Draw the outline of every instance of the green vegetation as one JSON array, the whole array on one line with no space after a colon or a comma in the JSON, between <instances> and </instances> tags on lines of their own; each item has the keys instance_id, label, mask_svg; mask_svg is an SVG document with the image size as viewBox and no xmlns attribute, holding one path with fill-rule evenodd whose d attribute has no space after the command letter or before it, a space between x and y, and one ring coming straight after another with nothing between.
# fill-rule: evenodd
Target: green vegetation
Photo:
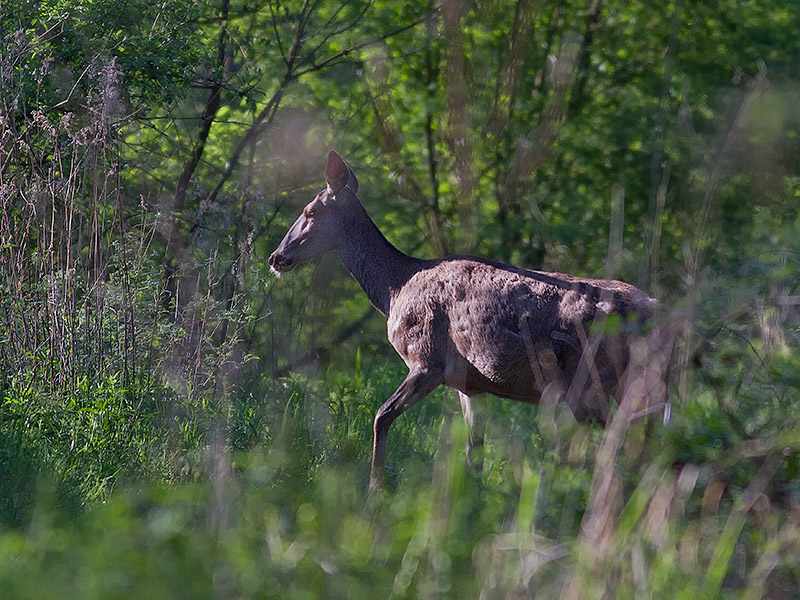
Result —
<instances>
[{"instance_id":1,"label":"green vegetation","mask_svg":"<svg viewBox=\"0 0 800 600\"><path fill-rule=\"evenodd\" d=\"M793 2L583 2L555 0L301 2L72 0L40 3L1 0L0 16L0 598L350 597L793 598L800 595L800 156L800 22ZM388 491L366 496L373 414L405 375L385 337L384 323L332 255L275 281L266 260L293 218L323 183L324 156L334 147L356 166L364 206L396 245L418 256L471 252L529 267L624 279L658 297L688 324L669 423L637 423L625 431L576 425L568 413L493 399L482 474L465 466L465 434L454 393L442 389L400 418L390 432Z\"/></svg>"}]
</instances>

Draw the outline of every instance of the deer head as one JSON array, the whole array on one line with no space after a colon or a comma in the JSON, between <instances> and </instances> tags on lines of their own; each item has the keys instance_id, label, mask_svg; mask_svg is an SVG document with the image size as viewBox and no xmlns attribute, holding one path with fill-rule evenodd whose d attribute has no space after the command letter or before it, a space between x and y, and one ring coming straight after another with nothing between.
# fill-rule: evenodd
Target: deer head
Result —
<instances>
[{"instance_id":1,"label":"deer head","mask_svg":"<svg viewBox=\"0 0 800 600\"><path fill-rule=\"evenodd\" d=\"M269 258L270 269L278 277L303 262L321 255L336 248L343 229L342 215L347 204L356 200L355 195L358 188L358 181L341 156L331 150L329 154L325 175L327 188L316 195L306 207L288 231L278 247Z\"/></svg>"}]
</instances>

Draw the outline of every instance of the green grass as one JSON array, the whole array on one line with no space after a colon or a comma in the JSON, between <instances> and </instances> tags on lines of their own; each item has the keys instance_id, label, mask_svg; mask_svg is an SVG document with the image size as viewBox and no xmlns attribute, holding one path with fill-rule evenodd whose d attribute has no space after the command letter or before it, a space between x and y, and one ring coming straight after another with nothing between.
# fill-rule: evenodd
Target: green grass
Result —
<instances>
[{"instance_id":1,"label":"green grass","mask_svg":"<svg viewBox=\"0 0 800 600\"><path fill-rule=\"evenodd\" d=\"M798 590L798 450L797 407L787 407L771 436L752 441L737 439L707 385L699 382L691 404L677 407L671 424L636 425L627 430L619 451L607 462L599 451L612 435L597 427L576 425L565 412L550 414L525 405L493 399L483 473L471 472L464 460L465 431L454 394L443 390L402 416L391 429L387 490L371 497L366 495L373 412L403 376L395 366L359 367L353 376L331 375L320 381L297 378L260 384L220 406L187 404L164 389L126 390L116 378L106 378L94 391L71 398L29 398L22 404L6 393L0 463L3 484L0 541L0 583L3 598L259 598L464 597L723 598L794 597Z\"/></svg>"}]
</instances>

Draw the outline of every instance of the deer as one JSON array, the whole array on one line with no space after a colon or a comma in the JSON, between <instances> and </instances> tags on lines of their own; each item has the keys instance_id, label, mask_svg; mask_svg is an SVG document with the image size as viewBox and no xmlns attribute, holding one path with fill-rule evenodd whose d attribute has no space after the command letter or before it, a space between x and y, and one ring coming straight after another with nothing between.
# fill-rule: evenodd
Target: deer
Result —
<instances>
[{"instance_id":1,"label":"deer","mask_svg":"<svg viewBox=\"0 0 800 600\"><path fill-rule=\"evenodd\" d=\"M668 409L665 369L648 370L647 357L654 343L647 345L644 330L661 304L633 285L614 280L584 278L560 273L530 270L475 256L452 256L430 260L409 257L390 243L374 223L358 199L358 180L340 154L330 151L325 171L326 187L307 204L269 259L270 270L279 278L299 264L334 250L375 308L386 317L388 340L408 367L408 375L375 414L369 490L383 487L389 427L398 417L441 385L456 389L467 428L467 463L482 449L486 425L485 394L533 404L566 403L577 421L594 421L606 425L610 415L609 395L617 400L621 411L624 397L635 397L638 405L628 408L628 419Z\"/></svg>"}]
</instances>

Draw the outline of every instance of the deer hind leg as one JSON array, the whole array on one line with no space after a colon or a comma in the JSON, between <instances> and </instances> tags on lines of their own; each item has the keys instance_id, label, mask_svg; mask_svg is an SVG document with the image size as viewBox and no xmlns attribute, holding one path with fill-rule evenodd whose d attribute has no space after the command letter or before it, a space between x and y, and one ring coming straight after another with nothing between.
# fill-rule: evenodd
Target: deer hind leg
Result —
<instances>
[{"instance_id":1,"label":"deer hind leg","mask_svg":"<svg viewBox=\"0 0 800 600\"><path fill-rule=\"evenodd\" d=\"M415 366L409 373L394 393L378 410L374 422L374 439L370 481L370 490L381 487L385 462L388 430L391 424L399 415L425 397L444 381L443 371Z\"/></svg>"},{"instance_id":2,"label":"deer hind leg","mask_svg":"<svg viewBox=\"0 0 800 600\"><path fill-rule=\"evenodd\" d=\"M604 426L610 419L608 399L608 394L604 388L596 359L596 355L587 348L582 354L576 364L571 365L567 372L571 376L565 397L566 402L572 411L576 421L583 422L594 420Z\"/></svg>"},{"instance_id":3,"label":"deer hind leg","mask_svg":"<svg viewBox=\"0 0 800 600\"><path fill-rule=\"evenodd\" d=\"M486 426L486 400L484 396L471 396L459 391L459 396L463 417L468 429L468 438L466 444L466 457L468 466L479 473L483 467L483 453L484 437Z\"/></svg>"}]
</instances>

